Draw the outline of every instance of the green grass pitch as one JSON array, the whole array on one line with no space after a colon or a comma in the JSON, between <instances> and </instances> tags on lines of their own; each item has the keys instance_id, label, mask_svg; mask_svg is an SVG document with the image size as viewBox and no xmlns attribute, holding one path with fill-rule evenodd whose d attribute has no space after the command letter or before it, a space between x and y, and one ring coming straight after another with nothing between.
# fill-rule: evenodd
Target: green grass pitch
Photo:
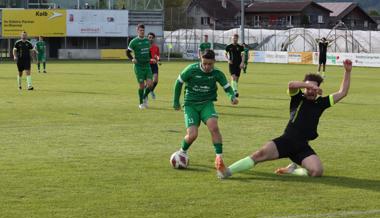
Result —
<instances>
[{"instance_id":1,"label":"green grass pitch","mask_svg":"<svg viewBox=\"0 0 380 218\"><path fill-rule=\"evenodd\" d=\"M302 178L291 176L277 176L272 173L276 168L290 163L286 159L260 164L250 171L222 181L217 179L213 166L214 156L210 135L203 124L200 128L199 137L190 149L190 168L186 170L173 170L169 163L169 156L178 149L185 132L183 113L172 109L172 87L179 73L189 62L164 62L160 69L160 82L156 91L158 100L150 101L150 109L142 111L138 110L137 85L131 65L124 62L112 61L64 61L47 63L48 74L38 74L33 64L33 75L34 91L24 90L18 91L16 85L16 66L13 62L0 63L0 218L81 217L254 217L265 218L278 217L380 217L380 68L353 68L351 90L345 100L325 112L320 121L319 129L320 137L311 143L324 164L325 173L323 178ZM306 65L254 64L250 63L247 74L242 76L239 84L240 104L235 107L229 103L223 91L219 88L219 100L215 105L220 116L219 123L223 137L225 162L229 164L248 155L267 141L280 135L287 123L289 98L286 94L287 83L291 80L302 80L304 73L316 71L316 66ZM343 68L328 66L327 81L322 85L325 95L338 90L343 74ZM220 68L227 74L227 63L216 63Z\"/></svg>"}]
</instances>

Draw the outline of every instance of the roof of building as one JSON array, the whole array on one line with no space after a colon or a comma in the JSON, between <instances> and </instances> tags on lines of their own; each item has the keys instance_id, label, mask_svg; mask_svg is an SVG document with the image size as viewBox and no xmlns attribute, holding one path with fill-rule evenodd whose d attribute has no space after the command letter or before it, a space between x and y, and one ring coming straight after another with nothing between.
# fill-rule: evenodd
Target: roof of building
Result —
<instances>
[{"instance_id":1,"label":"roof of building","mask_svg":"<svg viewBox=\"0 0 380 218\"><path fill-rule=\"evenodd\" d=\"M318 7L324 10L332 12L330 10L312 1L308 0L309 1L294 2L288 1L290 2L254 2L247 7L246 12L256 13L263 12L300 12L304 10L307 7L311 5Z\"/></svg>"},{"instance_id":2,"label":"roof of building","mask_svg":"<svg viewBox=\"0 0 380 218\"><path fill-rule=\"evenodd\" d=\"M236 14L240 12L240 6L239 2L232 0L226 0L226 7L225 9L222 5L222 0L192 0L189 4L188 6L188 10L197 5L203 9L209 16L217 19L230 18L232 18L236 16Z\"/></svg>"},{"instance_id":3,"label":"roof of building","mask_svg":"<svg viewBox=\"0 0 380 218\"><path fill-rule=\"evenodd\" d=\"M317 3L326 8L327 8L333 12L330 15L330 16L335 17L337 17L347 10L353 7L357 6L357 4L352 2L342 2L338 3Z\"/></svg>"},{"instance_id":4,"label":"roof of building","mask_svg":"<svg viewBox=\"0 0 380 218\"><path fill-rule=\"evenodd\" d=\"M329 15L332 17L334 17L340 20L342 19L349 14L354 10L357 9L363 13L367 18L368 19L373 22L376 23L376 21L365 12L357 3L349 2L341 2L337 3L317 3L320 5L328 9L333 12Z\"/></svg>"}]
</instances>

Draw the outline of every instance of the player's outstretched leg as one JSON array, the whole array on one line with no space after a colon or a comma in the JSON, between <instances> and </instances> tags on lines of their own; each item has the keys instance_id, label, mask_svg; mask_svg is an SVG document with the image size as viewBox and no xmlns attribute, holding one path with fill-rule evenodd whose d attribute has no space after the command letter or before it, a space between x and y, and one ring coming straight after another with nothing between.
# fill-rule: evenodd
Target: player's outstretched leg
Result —
<instances>
[{"instance_id":1,"label":"player's outstretched leg","mask_svg":"<svg viewBox=\"0 0 380 218\"><path fill-rule=\"evenodd\" d=\"M260 162L265 162L265 161L278 159L279 155L276 145L273 141L270 141L257 151L252 154L252 155L242 159L234 163L228 167L231 176L232 175L236 173L237 173L246 171L250 169Z\"/></svg>"}]
</instances>

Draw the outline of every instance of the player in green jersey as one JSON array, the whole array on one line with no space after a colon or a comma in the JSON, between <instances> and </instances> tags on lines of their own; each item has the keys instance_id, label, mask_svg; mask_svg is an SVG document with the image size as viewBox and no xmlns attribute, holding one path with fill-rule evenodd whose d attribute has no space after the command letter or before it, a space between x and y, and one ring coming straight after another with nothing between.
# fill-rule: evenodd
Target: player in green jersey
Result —
<instances>
[{"instance_id":1,"label":"player in green jersey","mask_svg":"<svg viewBox=\"0 0 380 218\"><path fill-rule=\"evenodd\" d=\"M187 129L187 133L182 142L181 148L178 152L186 153L191 145L196 139L198 135L198 129L201 121L207 126L211 134L212 140L216 152L215 166L217 170L217 174L219 178L224 178L227 169L223 162L222 155L223 151L222 142L222 137L218 125L218 116L214 106L213 102L217 100L217 83L219 83L223 88L231 102L234 105L238 104L238 100L235 96L233 90L227 80L223 72L218 69L214 68L215 60L215 55L214 51L208 49L201 55L201 62L192 64L186 67L179 76L175 83L174 98L174 102L173 106L175 110L180 110L180 97L183 84L185 83L184 106L184 110L185 124Z\"/></svg>"},{"instance_id":2,"label":"player in green jersey","mask_svg":"<svg viewBox=\"0 0 380 218\"><path fill-rule=\"evenodd\" d=\"M46 44L43 40L43 37L41 36L39 36L39 41L37 42L35 46L35 50L36 50L38 54L37 55L37 61L38 73L40 73L40 64L42 61L43 65L43 73L47 73L46 70Z\"/></svg>"},{"instance_id":3,"label":"player in green jersey","mask_svg":"<svg viewBox=\"0 0 380 218\"><path fill-rule=\"evenodd\" d=\"M249 48L247 44L245 43L242 44L244 48L244 66L243 71L245 74L247 69L249 57Z\"/></svg>"},{"instance_id":4,"label":"player in green jersey","mask_svg":"<svg viewBox=\"0 0 380 218\"><path fill-rule=\"evenodd\" d=\"M147 97L152 88L152 79L153 77L150 64L151 59L150 50L151 45L148 39L144 36L145 32L145 26L139 23L136 29L138 36L131 41L126 52L127 57L133 62L134 66L134 70L139 86L138 95L139 93L139 108L144 109L148 107L147 102ZM131 55L133 51L134 56Z\"/></svg>"},{"instance_id":5,"label":"player in green jersey","mask_svg":"<svg viewBox=\"0 0 380 218\"><path fill-rule=\"evenodd\" d=\"M204 42L200 44L198 52L198 57L201 58L202 53L207 49L211 49L211 43L208 42L208 35L204 35Z\"/></svg>"}]
</instances>

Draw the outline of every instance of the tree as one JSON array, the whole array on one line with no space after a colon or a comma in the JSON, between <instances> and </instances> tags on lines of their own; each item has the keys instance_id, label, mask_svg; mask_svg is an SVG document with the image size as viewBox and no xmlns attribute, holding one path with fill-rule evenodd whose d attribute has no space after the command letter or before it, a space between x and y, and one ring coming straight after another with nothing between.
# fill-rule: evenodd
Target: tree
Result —
<instances>
[{"instance_id":1,"label":"tree","mask_svg":"<svg viewBox=\"0 0 380 218\"><path fill-rule=\"evenodd\" d=\"M379 12L375 10L370 10L369 13L370 16L380 16Z\"/></svg>"}]
</instances>

